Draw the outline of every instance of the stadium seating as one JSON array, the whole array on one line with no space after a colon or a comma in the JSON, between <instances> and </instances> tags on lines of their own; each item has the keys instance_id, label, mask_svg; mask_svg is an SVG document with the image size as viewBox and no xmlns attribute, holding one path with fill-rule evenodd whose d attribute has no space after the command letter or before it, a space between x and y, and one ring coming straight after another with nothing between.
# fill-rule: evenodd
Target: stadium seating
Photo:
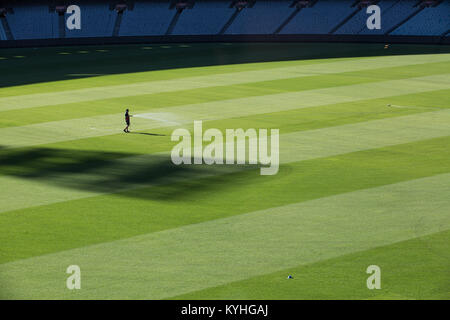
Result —
<instances>
[{"instance_id":1,"label":"stadium seating","mask_svg":"<svg viewBox=\"0 0 450 320\"><path fill-rule=\"evenodd\" d=\"M445 1L436 7L432 7L426 8L419 13L412 19L408 21L395 30L392 34L399 35L442 35L450 29L450 2Z\"/></svg>"},{"instance_id":2,"label":"stadium seating","mask_svg":"<svg viewBox=\"0 0 450 320\"><path fill-rule=\"evenodd\" d=\"M242 9L234 21L227 30L226 34L272 34L277 28L294 10L293 8L288 8L292 1L281 0L283 1L257 1L253 7Z\"/></svg>"},{"instance_id":3,"label":"stadium seating","mask_svg":"<svg viewBox=\"0 0 450 320\"><path fill-rule=\"evenodd\" d=\"M5 32L1 23L0 24L0 40L6 40L7 38Z\"/></svg>"},{"instance_id":4,"label":"stadium seating","mask_svg":"<svg viewBox=\"0 0 450 320\"><path fill-rule=\"evenodd\" d=\"M366 8L361 8L350 20L345 23L334 32L336 34L356 34L360 33L363 29L367 29L366 24L367 19L369 15L366 12ZM358 8L353 9L356 11L357 9Z\"/></svg>"},{"instance_id":5,"label":"stadium seating","mask_svg":"<svg viewBox=\"0 0 450 320\"><path fill-rule=\"evenodd\" d=\"M56 12L49 9L48 1L38 1L13 5L13 12L6 13L6 19L14 39L47 39L63 37L69 38L86 37L141 36L163 35L167 33L175 35L213 35L221 33L237 35L242 34L344 34L379 35L389 33L393 35L416 35L425 36L430 35L441 36L449 32L450 26L450 3L446 0L436 7L428 7L421 9L416 0L382 0L377 3L381 9L381 30L370 30L365 26L368 15L365 8L359 9L354 0L318 0L313 6L297 9L291 0L257 0L255 4L244 8L234 16L236 8L230 7L231 0L196 0L192 8L186 8L175 19L177 10L170 7L170 0L138 0L121 14L111 8L109 2L96 0L90 1L80 1L81 15L81 30L68 30ZM0 40L6 40L9 35L0 23Z\"/></svg>"},{"instance_id":6,"label":"stadium seating","mask_svg":"<svg viewBox=\"0 0 450 320\"><path fill-rule=\"evenodd\" d=\"M209 34L215 34L219 33L221 29L232 15L235 9L229 7L230 2L222 1L201 0L203 1L196 1L194 7L191 9L185 9L182 13L174 29L173 34L183 35L196 34L200 35Z\"/></svg>"},{"instance_id":7,"label":"stadium seating","mask_svg":"<svg viewBox=\"0 0 450 320\"><path fill-rule=\"evenodd\" d=\"M41 38L43 39L56 38L59 36L58 29L58 17L56 13L49 13L48 5L42 5L29 4L25 5L18 5L14 6L14 13L6 15L10 26L14 39L20 40L21 39L37 39Z\"/></svg>"},{"instance_id":8,"label":"stadium seating","mask_svg":"<svg viewBox=\"0 0 450 320\"><path fill-rule=\"evenodd\" d=\"M362 26L361 30L357 33L364 34L383 34L387 33L390 29L402 21L410 15L419 8L413 6L418 2L413 0L383 0L378 3L381 9L381 29L377 30L378 29L370 30Z\"/></svg>"},{"instance_id":9,"label":"stadium seating","mask_svg":"<svg viewBox=\"0 0 450 320\"><path fill-rule=\"evenodd\" d=\"M169 2L167 1L149 2L137 1L133 10L125 10L119 34L119 36L134 36L157 35L161 35L165 34L172 19L176 12L174 9L169 10Z\"/></svg>"},{"instance_id":10,"label":"stadium seating","mask_svg":"<svg viewBox=\"0 0 450 320\"><path fill-rule=\"evenodd\" d=\"M303 8L294 18L290 23L288 23L281 33L288 34L326 34L342 20L352 12L356 10L350 6L355 1L351 0L319 0L312 8Z\"/></svg>"},{"instance_id":11,"label":"stadium seating","mask_svg":"<svg viewBox=\"0 0 450 320\"><path fill-rule=\"evenodd\" d=\"M82 14L81 22L83 27L79 30L66 30L66 37L106 37L112 35L115 19L117 15L113 10L109 10L109 4L100 4L95 3L87 5L79 4Z\"/></svg>"}]
</instances>

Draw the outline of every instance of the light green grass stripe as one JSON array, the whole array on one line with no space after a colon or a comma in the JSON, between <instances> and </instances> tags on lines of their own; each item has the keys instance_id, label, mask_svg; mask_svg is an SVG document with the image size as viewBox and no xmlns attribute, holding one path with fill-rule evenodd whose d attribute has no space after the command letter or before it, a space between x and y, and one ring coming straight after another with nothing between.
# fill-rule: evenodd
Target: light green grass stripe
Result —
<instances>
[{"instance_id":1,"label":"light green grass stripe","mask_svg":"<svg viewBox=\"0 0 450 320\"><path fill-rule=\"evenodd\" d=\"M17 96L0 98L0 110L2 111L52 105L90 101L155 93L169 92L183 90L248 83L252 82L294 78L315 75L338 73L353 71L361 71L379 68L396 67L409 65L450 61L450 54L430 55L383 57L317 64L294 66L260 70L202 76L178 79L145 82L139 83L79 89L49 93L23 95Z\"/></svg>"},{"instance_id":2,"label":"light green grass stripe","mask_svg":"<svg viewBox=\"0 0 450 320\"><path fill-rule=\"evenodd\" d=\"M99 116L124 112L124 106L129 106L133 113L137 110L147 110L153 108L158 109L189 104L202 103L231 99L254 97L280 93L295 92L333 87L392 80L406 79L414 77L422 77L447 73L449 62L432 63L412 65L390 68L382 68L363 71L351 72L267 81L246 83L237 85L223 86L160 93L99 100L15 110L0 111L0 127L10 127L27 125L45 122L56 121L87 117ZM124 83L131 83L124 78Z\"/></svg>"},{"instance_id":3,"label":"light green grass stripe","mask_svg":"<svg viewBox=\"0 0 450 320\"><path fill-rule=\"evenodd\" d=\"M294 162L383 147L446 136L450 136L450 110L446 110L417 114L407 116L377 120L320 129L282 134L280 138L280 163ZM65 201L84 198L99 195L104 193L74 189L62 188L57 179L70 180L70 177L79 179L96 181L98 172L64 176L62 173L56 177L51 185L47 179L44 183L38 181L7 176L0 176L0 186L5 186L0 196L0 212L2 212ZM136 168L143 167L153 161L154 154L119 159L101 170L114 172L130 166ZM213 168L202 167L186 176L178 179L196 179L207 176L232 172L229 167L223 170ZM117 192L134 188L135 186L128 183L117 189ZM177 182L167 180L166 182ZM171 160L167 156L167 161Z\"/></svg>"},{"instance_id":4,"label":"light green grass stripe","mask_svg":"<svg viewBox=\"0 0 450 320\"><path fill-rule=\"evenodd\" d=\"M0 265L3 298L51 299L56 298L90 299L95 298L132 298L159 299L216 286L299 265L306 264L446 230L450 228L450 173L436 176L299 203L250 213L126 239L13 262ZM66 269L71 264L80 265L82 274L82 289L75 292L65 289Z\"/></svg>"},{"instance_id":5,"label":"light green grass stripe","mask_svg":"<svg viewBox=\"0 0 450 320\"><path fill-rule=\"evenodd\" d=\"M264 299L292 299L296 300L309 299L421 299L450 299L447 283L450 281L450 275L447 271L449 258L450 234L448 230L429 235L350 254L327 260L307 265L302 265L224 285L193 292L183 295L169 298L182 300L201 299L249 299L253 300ZM368 276L365 272L368 266L374 264L378 265L382 271L382 290L368 290L365 284ZM295 280L286 281L288 274L292 274Z\"/></svg>"},{"instance_id":6,"label":"light green grass stripe","mask_svg":"<svg viewBox=\"0 0 450 320\"><path fill-rule=\"evenodd\" d=\"M280 135L280 163L285 163L301 161L366 150L384 147L440 137L450 136L450 109L446 109L440 111L430 112L399 117L376 120L358 123L305 131L295 132Z\"/></svg>"},{"instance_id":7,"label":"light green grass stripe","mask_svg":"<svg viewBox=\"0 0 450 320\"><path fill-rule=\"evenodd\" d=\"M353 85L263 96L218 101L214 102L195 104L139 112L140 114L151 118L133 118L132 130L142 130L165 127L190 123L195 120L209 120L222 119L289 110L327 105L332 104L380 98L446 89L450 88L450 74L430 76ZM7 147L20 147L109 135L116 133L120 133L123 126L123 114L109 115L41 123L17 127L0 129L0 146Z\"/></svg>"}]
</instances>

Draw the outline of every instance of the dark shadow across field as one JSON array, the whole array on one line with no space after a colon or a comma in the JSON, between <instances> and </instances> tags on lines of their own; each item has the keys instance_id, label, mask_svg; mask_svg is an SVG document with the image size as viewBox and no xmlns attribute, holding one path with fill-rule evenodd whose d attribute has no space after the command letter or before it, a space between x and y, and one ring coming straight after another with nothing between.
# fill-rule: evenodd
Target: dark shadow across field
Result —
<instances>
[{"instance_id":1,"label":"dark shadow across field","mask_svg":"<svg viewBox=\"0 0 450 320\"><path fill-rule=\"evenodd\" d=\"M168 155L145 155L126 153L45 148L5 149L0 147L0 175L11 176L31 180L64 188L102 193L114 193L119 196L136 197L147 199L169 200L182 197L188 197L193 193L207 190L211 191L228 187L227 173L234 173L258 168L253 165L197 165L174 165ZM196 182L200 177L209 177L210 184L203 184ZM146 188L153 185L167 186L151 192ZM133 192L121 192L126 190L143 188ZM254 176L260 176L258 171Z\"/></svg>"},{"instance_id":2,"label":"dark shadow across field","mask_svg":"<svg viewBox=\"0 0 450 320\"><path fill-rule=\"evenodd\" d=\"M415 45L401 44L391 45L386 51L383 44L343 43L209 43L184 45L176 44L120 45L100 46L35 48L13 49L1 49L0 56L7 59L0 60L0 88L29 84L72 79L78 79L96 76L172 69L263 62L352 57L415 54L450 53L450 46L442 45Z\"/></svg>"}]
</instances>

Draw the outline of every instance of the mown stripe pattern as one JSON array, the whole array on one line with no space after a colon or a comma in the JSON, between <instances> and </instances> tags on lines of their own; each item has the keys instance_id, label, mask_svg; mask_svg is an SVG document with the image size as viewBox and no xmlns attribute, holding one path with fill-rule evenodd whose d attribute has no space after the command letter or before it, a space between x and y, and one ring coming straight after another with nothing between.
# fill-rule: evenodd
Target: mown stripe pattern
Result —
<instances>
[{"instance_id":1,"label":"mown stripe pattern","mask_svg":"<svg viewBox=\"0 0 450 320\"><path fill-rule=\"evenodd\" d=\"M1 227L0 272L1 298L115 298L162 299L190 293L193 298L197 291L336 257L444 231L449 228L450 165L448 156L450 75L437 64L450 64L450 54L345 59L267 68L262 63L259 70L219 73L168 80L157 80L150 71L151 81L132 82L133 74L114 76L124 81L122 85L104 86L99 76L97 87L22 95L17 87L12 95L0 98L0 113L19 112L24 115L23 126L18 119L4 120L0 133L0 223ZM223 129L243 126L280 129L280 174L264 178L252 167L188 166L178 168L170 165L167 154L174 143L169 140L174 127L191 128L192 120L204 120L206 125ZM124 97L138 102L133 129L145 134L119 134L123 115L116 106L108 107L110 102ZM65 268L72 264L79 264L83 271L83 289L76 292L65 289ZM26 110L48 110L71 113L71 117L49 122L44 117L28 122ZM260 89L259 93L233 98L232 91L219 101L217 95L237 85ZM82 112L77 116L76 107L87 103L99 107L103 114ZM160 98L167 106L145 108L147 99L154 106ZM183 100L204 87L204 96ZM314 81L314 88L301 84L302 79ZM330 83L330 75L338 82Z\"/></svg>"}]
</instances>

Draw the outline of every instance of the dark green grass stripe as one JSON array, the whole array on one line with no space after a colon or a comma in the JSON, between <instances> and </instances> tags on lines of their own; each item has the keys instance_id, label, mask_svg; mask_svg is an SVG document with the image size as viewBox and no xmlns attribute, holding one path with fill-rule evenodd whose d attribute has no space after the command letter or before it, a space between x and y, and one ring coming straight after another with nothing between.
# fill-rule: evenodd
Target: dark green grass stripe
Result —
<instances>
[{"instance_id":1,"label":"dark green grass stripe","mask_svg":"<svg viewBox=\"0 0 450 320\"><path fill-rule=\"evenodd\" d=\"M171 298L169 299L226 299L249 299L253 300L266 299L294 300L299 299L444 299L450 299L448 266L450 261L449 249L450 231L444 231L438 233L343 256L307 265L300 265L296 267L248 279ZM381 290L369 290L366 285L366 280L370 275L366 273L367 267L375 264L381 268ZM287 279L288 275L292 275L294 279Z\"/></svg>"},{"instance_id":2,"label":"dark green grass stripe","mask_svg":"<svg viewBox=\"0 0 450 320\"><path fill-rule=\"evenodd\" d=\"M268 177L259 175L259 171L254 170L177 183L72 201L8 212L0 214L0 225L5 227L0 234L0 242L6 244L0 250L0 263L120 239L244 213L257 210L315 199L332 195L430 176L450 171L450 160L449 137L446 137L401 145L288 164L281 167L277 175Z\"/></svg>"},{"instance_id":3,"label":"dark green grass stripe","mask_svg":"<svg viewBox=\"0 0 450 320\"><path fill-rule=\"evenodd\" d=\"M440 90L436 91L412 94L385 98L366 100L307 108L226 119L203 122L204 128L217 128L223 130L229 128L276 128L280 130L280 135L292 132L310 130L361 122L388 118L438 110L440 108L450 108L450 90ZM168 127L155 130L148 130L142 133L158 134L156 136L136 134L132 135L120 134L47 144L39 147L43 148L98 151L100 149L105 152L122 153L126 151L133 154L145 154L169 151L174 144L169 140L174 127ZM36 149L31 147L16 149L20 152L28 152ZM389 103L406 107L398 108L388 107Z\"/></svg>"},{"instance_id":4,"label":"dark green grass stripe","mask_svg":"<svg viewBox=\"0 0 450 320\"><path fill-rule=\"evenodd\" d=\"M130 107L135 111L157 109L166 107L181 106L187 104L203 103L231 99L260 96L272 94L302 91L382 81L401 79L431 75L446 74L448 62L440 62L379 69L304 77L258 82L253 82L239 85L219 86L204 88L125 97L74 103L4 111L0 113L0 127L12 127L45 122L87 117L123 112L126 105Z\"/></svg>"}]
</instances>

